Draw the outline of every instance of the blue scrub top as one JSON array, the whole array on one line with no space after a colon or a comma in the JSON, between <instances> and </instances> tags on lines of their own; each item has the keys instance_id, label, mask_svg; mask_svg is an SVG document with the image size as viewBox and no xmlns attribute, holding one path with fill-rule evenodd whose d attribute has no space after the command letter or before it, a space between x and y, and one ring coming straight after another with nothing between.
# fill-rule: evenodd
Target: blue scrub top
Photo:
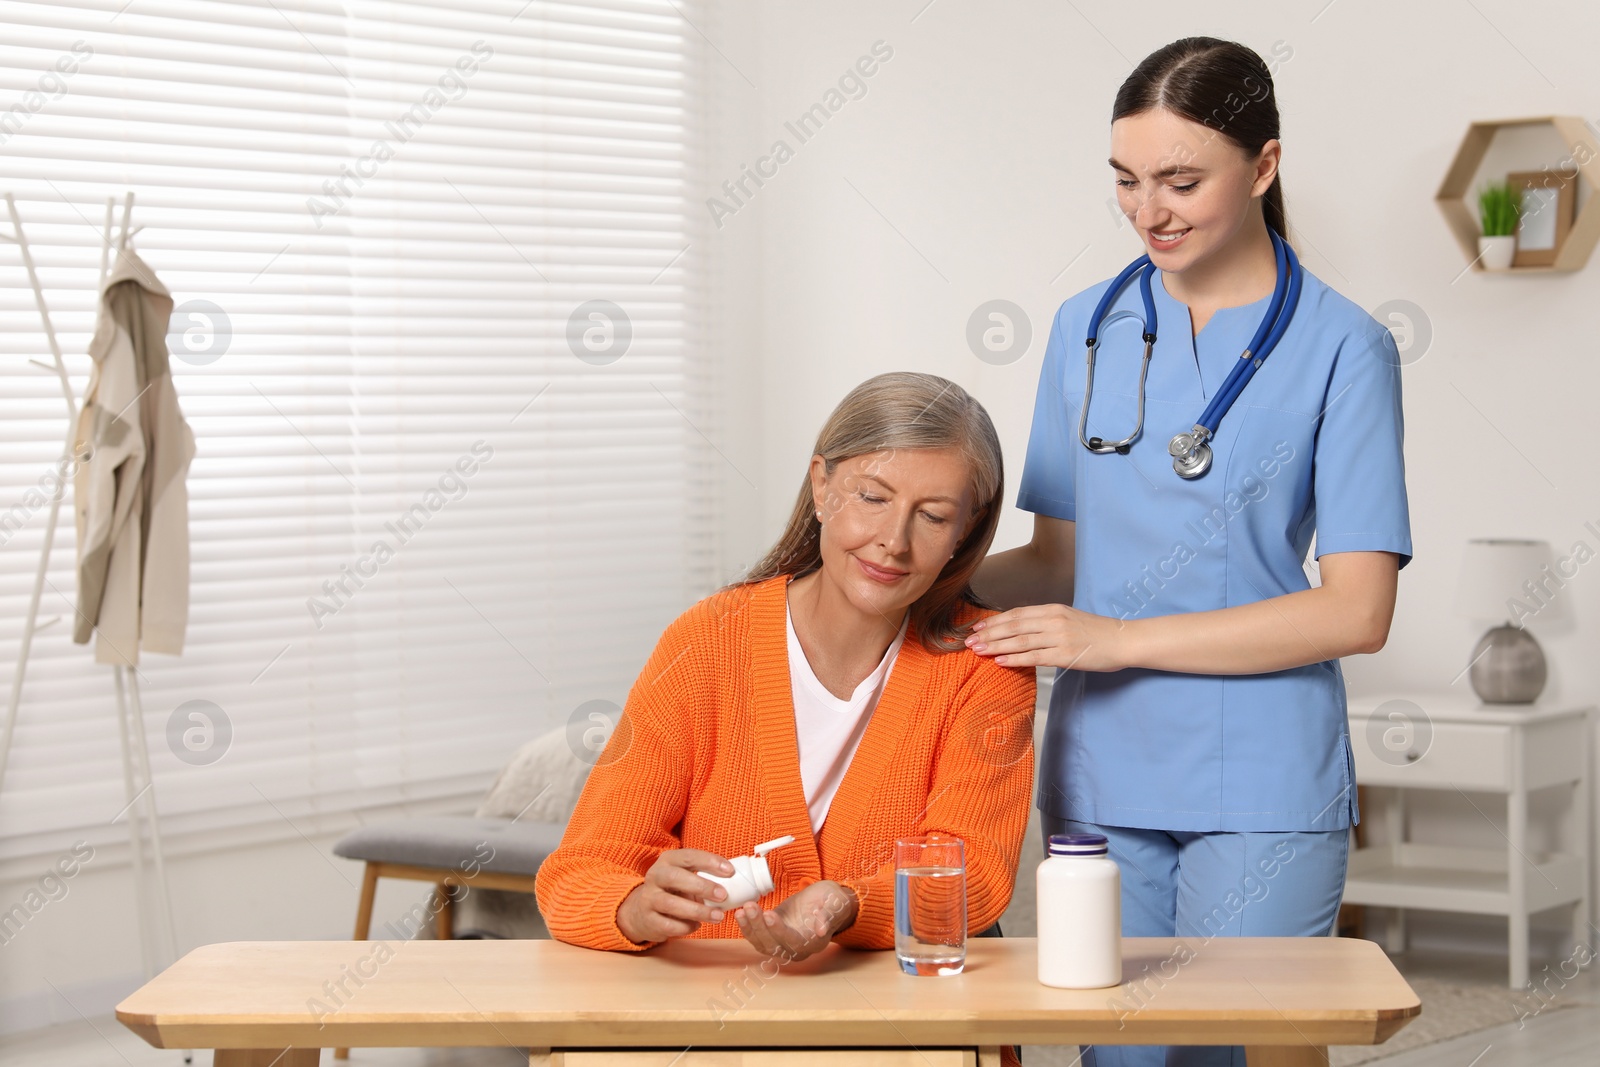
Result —
<instances>
[{"instance_id":1,"label":"blue scrub top","mask_svg":"<svg viewBox=\"0 0 1600 1067\"><path fill-rule=\"evenodd\" d=\"M1110 279L1068 299L1055 316L1043 364L1017 505L1024 510L1076 522L1075 609L1124 620L1219 609L1310 588L1304 565L1315 532L1316 553L1386 550L1408 563L1412 551L1404 474L1400 360L1390 331L1309 272L1289 329L1219 424L1212 469L1193 481L1177 476L1165 445L1175 433L1191 429L1256 330L1271 298L1217 311L1195 338L1187 306L1168 294L1160 272L1152 282L1159 336L1148 371L1144 429L1127 455L1090 453L1079 441L1088 320ZM1335 659L1286 670L1252 675L1199 675L1138 668L1103 673L1058 668L1041 756L1037 806L1055 816L1109 825L1191 831L1295 831L1344 829L1359 821L1342 673ZM1121 440L1134 426L1143 326L1138 285L1130 282L1106 312L1086 435Z\"/></svg>"}]
</instances>

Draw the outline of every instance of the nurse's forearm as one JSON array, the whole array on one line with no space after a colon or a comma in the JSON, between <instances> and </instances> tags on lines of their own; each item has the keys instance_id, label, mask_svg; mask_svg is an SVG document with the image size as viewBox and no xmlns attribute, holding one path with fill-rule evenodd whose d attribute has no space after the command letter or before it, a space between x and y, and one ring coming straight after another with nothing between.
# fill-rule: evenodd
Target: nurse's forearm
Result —
<instances>
[{"instance_id":1,"label":"nurse's forearm","mask_svg":"<svg viewBox=\"0 0 1600 1067\"><path fill-rule=\"evenodd\" d=\"M1327 591L1319 588L1214 611L1170 615L1128 621L1126 632L1128 665L1178 672L1209 674L1251 674L1282 670L1349 655L1376 651L1368 627L1328 602Z\"/></svg>"},{"instance_id":2,"label":"nurse's forearm","mask_svg":"<svg viewBox=\"0 0 1600 1067\"><path fill-rule=\"evenodd\" d=\"M1322 556L1322 586L1228 608L1130 621L1123 632L1129 665L1189 673L1242 674L1269 672L1381 649L1386 642L1395 604L1397 557L1387 552L1348 552Z\"/></svg>"}]
</instances>

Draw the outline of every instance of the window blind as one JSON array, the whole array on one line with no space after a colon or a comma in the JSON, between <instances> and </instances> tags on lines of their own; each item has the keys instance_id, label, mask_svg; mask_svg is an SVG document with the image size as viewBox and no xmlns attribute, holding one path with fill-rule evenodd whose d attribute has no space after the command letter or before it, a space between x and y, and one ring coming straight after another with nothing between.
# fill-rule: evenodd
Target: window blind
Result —
<instances>
[{"instance_id":1,"label":"window blind","mask_svg":"<svg viewBox=\"0 0 1600 1067\"><path fill-rule=\"evenodd\" d=\"M190 470L191 608L185 653L141 656L139 674L163 828L168 840L304 834L393 805L469 805L515 748L596 699L619 704L663 626L712 583L713 468L705 361L697 358L701 223L691 193L699 137L695 5L681 0L374 2L51 2L0 2L0 185L14 192L78 397L86 388L106 198L135 192L133 245L175 296L171 368L198 450ZM115 846L127 833L111 671L70 640L76 590L69 487L0 804L0 861L58 851L79 838ZM0 518L0 669L12 670L47 514L29 493L56 463L67 418L40 326L16 246L0 245Z\"/></svg>"}]
</instances>

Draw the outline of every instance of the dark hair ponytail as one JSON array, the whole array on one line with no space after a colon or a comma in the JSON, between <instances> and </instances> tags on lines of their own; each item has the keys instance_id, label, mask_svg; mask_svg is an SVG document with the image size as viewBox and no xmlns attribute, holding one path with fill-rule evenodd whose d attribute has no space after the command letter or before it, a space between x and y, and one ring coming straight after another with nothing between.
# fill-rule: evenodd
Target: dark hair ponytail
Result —
<instances>
[{"instance_id":1,"label":"dark hair ponytail","mask_svg":"<svg viewBox=\"0 0 1600 1067\"><path fill-rule=\"evenodd\" d=\"M1111 121L1156 109L1164 109L1218 131L1251 156L1256 155L1267 141L1279 138L1279 113L1270 69L1256 52L1241 44L1208 37L1188 37L1172 43L1150 54L1126 77L1115 98ZM1287 240L1287 223L1280 175L1276 175L1262 199L1266 224Z\"/></svg>"}]
</instances>

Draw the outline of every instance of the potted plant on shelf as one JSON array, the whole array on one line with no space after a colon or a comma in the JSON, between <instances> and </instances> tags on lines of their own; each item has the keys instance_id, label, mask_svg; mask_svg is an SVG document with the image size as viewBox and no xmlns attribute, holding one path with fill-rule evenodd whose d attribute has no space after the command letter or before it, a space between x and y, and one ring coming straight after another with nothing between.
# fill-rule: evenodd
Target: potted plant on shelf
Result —
<instances>
[{"instance_id":1,"label":"potted plant on shelf","mask_svg":"<svg viewBox=\"0 0 1600 1067\"><path fill-rule=\"evenodd\" d=\"M1485 270L1506 270L1510 268L1515 253L1517 224L1519 215L1519 198L1508 181L1487 184L1480 192L1478 197L1481 231L1479 239L1479 258Z\"/></svg>"}]
</instances>

